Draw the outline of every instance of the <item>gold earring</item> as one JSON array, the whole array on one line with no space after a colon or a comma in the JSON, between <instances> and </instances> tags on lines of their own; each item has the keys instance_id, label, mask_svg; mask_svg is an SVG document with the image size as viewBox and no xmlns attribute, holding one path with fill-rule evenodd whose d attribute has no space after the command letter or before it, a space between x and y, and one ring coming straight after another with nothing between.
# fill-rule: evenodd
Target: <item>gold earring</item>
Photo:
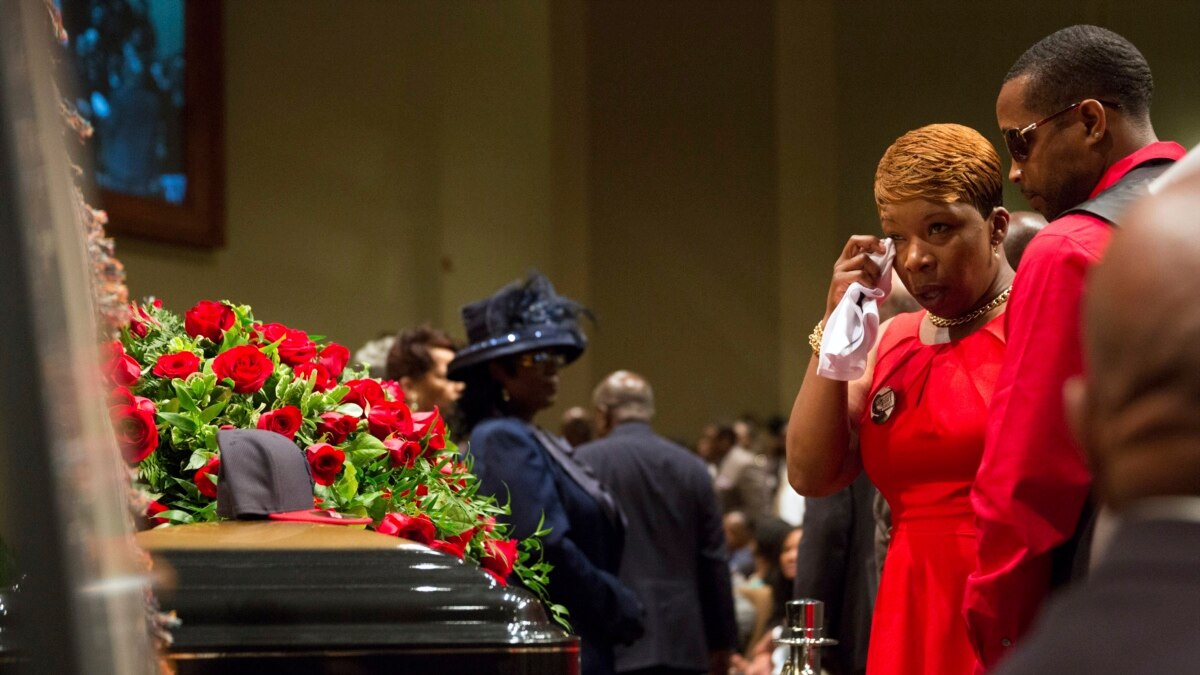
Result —
<instances>
[{"instance_id":1,"label":"gold earring","mask_svg":"<svg viewBox=\"0 0 1200 675\"><path fill-rule=\"evenodd\" d=\"M501 397L504 402L510 402L510 395L506 388L502 388L501 393Z\"/></svg>"}]
</instances>

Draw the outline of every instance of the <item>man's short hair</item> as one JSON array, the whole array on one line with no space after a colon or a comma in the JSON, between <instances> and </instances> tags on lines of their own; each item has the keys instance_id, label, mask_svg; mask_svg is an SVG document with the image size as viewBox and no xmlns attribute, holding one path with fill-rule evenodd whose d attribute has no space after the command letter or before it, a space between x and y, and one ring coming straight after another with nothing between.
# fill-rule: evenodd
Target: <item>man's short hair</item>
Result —
<instances>
[{"instance_id":1,"label":"man's short hair","mask_svg":"<svg viewBox=\"0 0 1200 675\"><path fill-rule=\"evenodd\" d=\"M593 401L596 407L603 411L617 421L638 420L648 422L654 418L655 408L653 391L649 384L639 375L622 370L613 373L600 383L593 392Z\"/></svg>"},{"instance_id":2,"label":"man's short hair","mask_svg":"<svg viewBox=\"0 0 1200 675\"><path fill-rule=\"evenodd\" d=\"M423 324L414 328L407 329L400 332L388 353L386 365L386 375L388 379L397 380L403 377L419 378L435 366L429 349L442 348L457 351L457 345L447 332L434 328L427 324Z\"/></svg>"},{"instance_id":3,"label":"man's short hair","mask_svg":"<svg viewBox=\"0 0 1200 675\"><path fill-rule=\"evenodd\" d=\"M1091 98L1116 102L1131 117L1148 117L1153 93L1153 81L1150 67L1142 53L1125 38L1107 29L1091 25L1075 25L1058 31L1042 39L1019 57L1004 78L1005 83L1022 76L1029 76L1026 107L1050 114L1082 100Z\"/></svg>"},{"instance_id":4,"label":"man's short hair","mask_svg":"<svg viewBox=\"0 0 1200 675\"><path fill-rule=\"evenodd\" d=\"M932 124L908 132L900 137L886 150L877 167L874 188L875 202L881 211L884 205L917 199L922 199L945 204L965 202L975 207L984 218L989 217L994 209L1003 203L1003 181L999 156L990 142L974 129L959 124Z\"/></svg>"}]
</instances>

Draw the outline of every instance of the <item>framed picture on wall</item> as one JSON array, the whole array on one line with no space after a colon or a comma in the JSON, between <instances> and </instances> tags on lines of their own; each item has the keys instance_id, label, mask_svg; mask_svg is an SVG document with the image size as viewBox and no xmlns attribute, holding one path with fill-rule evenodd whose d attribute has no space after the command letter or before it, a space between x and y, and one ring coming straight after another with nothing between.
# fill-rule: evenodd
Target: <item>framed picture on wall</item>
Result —
<instances>
[{"instance_id":1,"label":"framed picture on wall","mask_svg":"<svg viewBox=\"0 0 1200 675\"><path fill-rule=\"evenodd\" d=\"M97 205L108 212L110 233L194 246L214 247L223 244L224 228L222 33L220 0L58 0L70 41L67 48L76 77L75 105L93 125L94 171Z\"/></svg>"}]
</instances>

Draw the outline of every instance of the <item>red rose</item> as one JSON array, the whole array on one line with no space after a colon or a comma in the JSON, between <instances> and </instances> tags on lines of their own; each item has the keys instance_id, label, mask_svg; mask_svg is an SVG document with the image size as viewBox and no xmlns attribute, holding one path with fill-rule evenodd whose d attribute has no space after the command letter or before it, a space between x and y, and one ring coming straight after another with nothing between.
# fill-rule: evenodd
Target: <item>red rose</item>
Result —
<instances>
[{"instance_id":1,"label":"red rose","mask_svg":"<svg viewBox=\"0 0 1200 675\"><path fill-rule=\"evenodd\" d=\"M220 380L233 379L235 392L241 394L258 392L274 370L274 365L270 358L264 355L258 347L251 345L240 345L221 353L213 360L213 370Z\"/></svg>"},{"instance_id":2,"label":"red rose","mask_svg":"<svg viewBox=\"0 0 1200 675\"><path fill-rule=\"evenodd\" d=\"M465 545L439 540L429 544L430 548L440 552L455 556L460 559L463 559L465 554Z\"/></svg>"},{"instance_id":3,"label":"red rose","mask_svg":"<svg viewBox=\"0 0 1200 675\"><path fill-rule=\"evenodd\" d=\"M336 378L342 374L351 356L349 349L342 345L335 343L331 343L320 351L318 358L319 362L323 365L330 375Z\"/></svg>"},{"instance_id":4,"label":"red rose","mask_svg":"<svg viewBox=\"0 0 1200 675\"><path fill-rule=\"evenodd\" d=\"M124 348L119 340L114 340L108 344L108 358L103 365L104 371L110 381L119 386L133 386L141 376L141 368L137 361L125 353Z\"/></svg>"},{"instance_id":5,"label":"red rose","mask_svg":"<svg viewBox=\"0 0 1200 675\"><path fill-rule=\"evenodd\" d=\"M127 387L122 386L115 389L110 393L108 401L109 406L132 405L136 404L136 398Z\"/></svg>"},{"instance_id":6,"label":"red rose","mask_svg":"<svg viewBox=\"0 0 1200 675\"><path fill-rule=\"evenodd\" d=\"M148 333L151 324L158 325L157 321L147 313L144 307L135 303L130 303L130 321L129 326L131 334L143 339Z\"/></svg>"},{"instance_id":7,"label":"red rose","mask_svg":"<svg viewBox=\"0 0 1200 675\"><path fill-rule=\"evenodd\" d=\"M110 410L110 414L118 442L124 458L129 464L137 464L151 454L157 447L159 439L155 416L156 410L153 402L143 397L133 397L134 403L114 406Z\"/></svg>"},{"instance_id":8,"label":"red rose","mask_svg":"<svg viewBox=\"0 0 1200 675\"><path fill-rule=\"evenodd\" d=\"M367 416L369 430L372 435L382 440L395 433L403 435L407 438L413 436L413 423L412 414L407 405L398 401L384 401L372 405Z\"/></svg>"},{"instance_id":9,"label":"red rose","mask_svg":"<svg viewBox=\"0 0 1200 675\"><path fill-rule=\"evenodd\" d=\"M219 475L220 461L220 457L212 457L206 465L197 471L194 477L194 481L199 492L203 495L212 499L217 498L217 486L216 481Z\"/></svg>"},{"instance_id":10,"label":"red rose","mask_svg":"<svg viewBox=\"0 0 1200 675\"><path fill-rule=\"evenodd\" d=\"M445 438L445 424L436 405L432 411L413 414L414 437L421 439L427 439L427 448L432 451L442 450L446 447Z\"/></svg>"},{"instance_id":11,"label":"red rose","mask_svg":"<svg viewBox=\"0 0 1200 675\"><path fill-rule=\"evenodd\" d=\"M335 482L338 474L342 469L345 459L345 452L325 443L319 443L308 446L306 454L312 473L314 481L319 484L329 486Z\"/></svg>"},{"instance_id":12,"label":"red rose","mask_svg":"<svg viewBox=\"0 0 1200 675\"><path fill-rule=\"evenodd\" d=\"M294 405L289 405L260 415L257 424L257 428L276 432L286 437L290 440L294 439L296 432L300 429L303 419L300 409Z\"/></svg>"},{"instance_id":13,"label":"red rose","mask_svg":"<svg viewBox=\"0 0 1200 675\"><path fill-rule=\"evenodd\" d=\"M302 363L295 366L294 371L295 376L299 379L314 378L314 391L322 392L327 391L333 387L336 382L323 365L319 363L313 363Z\"/></svg>"},{"instance_id":14,"label":"red rose","mask_svg":"<svg viewBox=\"0 0 1200 675\"><path fill-rule=\"evenodd\" d=\"M479 568L484 572L495 580L499 584L502 586L507 586L507 580L495 572L489 569L483 568Z\"/></svg>"},{"instance_id":15,"label":"red rose","mask_svg":"<svg viewBox=\"0 0 1200 675\"><path fill-rule=\"evenodd\" d=\"M486 570L492 571L502 579L507 578L511 571L517 557L517 541L512 539L507 540L487 539L484 542L484 554L480 560L480 566Z\"/></svg>"},{"instance_id":16,"label":"red rose","mask_svg":"<svg viewBox=\"0 0 1200 675\"><path fill-rule=\"evenodd\" d=\"M316 344L309 339L305 331L292 329L278 323L258 324L253 327L254 334L259 336L268 344L278 343L278 351L281 361L289 365L294 366L313 360L316 355Z\"/></svg>"},{"instance_id":17,"label":"red rose","mask_svg":"<svg viewBox=\"0 0 1200 675\"><path fill-rule=\"evenodd\" d=\"M279 323L271 323L267 324L254 324L251 329L250 334L251 341L260 344L270 344L278 342L286 338L290 329L284 325Z\"/></svg>"},{"instance_id":18,"label":"red rose","mask_svg":"<svg viewBox=\"0 0 1200 675\"><path fill-rule=\"evenodd\" d=\"M159 517L157 515L171 509L157 501L151 501L146 507L145 516L151 525L158 525L170 522L168 519Z\"/></svg>"},{"instance_id":19,"label":"red rose","mask_svg":"<svg viewBox=\"0 0 1200 675\"><path fill-rule=\"evenodd\" d=\"M348 436L356 430L359 421L356 417L335 412L326 412L321 415L317 427L317 433L327 435L327 441L335 446L344 442Z\"/></svg>"},{"instance_id":20,"label":"red rose","mask_svg":"<svg viewBox=\"0 0 1200 675\"><path fill-rule=\"evenodd\" d=\"M297 330L289 330L287 336L277 349L281 360L291 366L296 366L313 360L317 354L316 343L309 339L305 331Z\"/></svg>"},{"instance_id":21,"label":"red rose","mask_svg":"<svg viewBox=\"0 0 1200 675\"><path fill-rule=\"evenodd\" d=\"M165 354L159 357L151 372L158 377L184 379L199 370L201 361L193 352L178 352L173 354Z\"/></svg>"},{"instance_id":22,"label":"red rose","mask_svg":"<svg viewBox=\"0 0 1200 675\"><path fill-rule=\"evenodd\" d=\"M452 543L465 547L473 538L477 531L477 528L472 527L456 535L450 536L445 538L446 541Z\"/></svg>"},{"instance_id":23,"label":"red rose","mask_svg":"<svg viewBox=\"0 0 1200 675\"><path fill-rule=\"evenodd\" d=\"M232 327L235 321L235 316L231 307L221 302L202 300L185 313L185 330L191 337L205 337L216 343L220 342L225 331Z\"/></svg>"},{"instance_id":24,"label":"red rose","mask_svg":"<svg viewBox=\"0 0 1200 675\"><path fill-rule=\"evenodd\" d=\"M401 513L393 512L386 515L376 530L380 533L404 538L417 543L428 545L435 541L436 527L426 514L422 513L415 517L409 516Z\"/></svg>"},{"instance_id":25,"label":"red rose","mask_svg":"<svg viewBox=\"0 0 1200 675\"><path fill-rule=\"evenodd\" d=\"M380 387L386 396L386 400L393 401L402 401L406 398L405 393L399 382L392 380L383 380Z\"/></svg>"},{"instance_id":26,"label":"red rose","mask_svg":"<svg viewBox=\"0 0 1200 675\"><path fill-rule=\"evenodd\" d=\"M421 500L420 498L428 495L428 486L422 483L416 486L415 491L414 501L419 507ZM410 491L406 489L399 493L399 498L407 497L410 493Z\"/></svg>"},{"instance_id":27,"label":"red rose","mask_svg":"<svg viewBox=\"0 0 1200 675\"><path fill-rule=\"evenodd\" d=\"M487 533L493 532L496 524L496 520L494 516L483 516L481 513L477 518L483 523L479 528L482 532Z\"/></svg>"},{"instance_id":28,"label":"red rose","mask_svg":"<svg viewBox=\"0 0 1200 675\"><path fill-rule=\"evenodd\" d=\"M371 406L386 401L383 389L378 381L371 379L359 379L349 381L344 383L350 390L342 400L342 403L355 403L365 410Z\"/></svg>"},{"instance_id":29,"label":"red rose","mask_svg":"<svg viewBox=\"0 0 1200 675\"><path fill-rule=\"evenodd\" d=\"M466 486L466 480L465 478L466 468L465 464L452 461L448 461L441 466L439 470L447 484L449 484L453 491L457 491Z\"/></svg>"},{"instance_id":30,"label":"red rose","mask_svg":"<svg viewBox=\"0 0 1200 675\"><path fill-rule=\"evenodd\" d=\"M393 468L412 468L423 452L419 443L398 438L390 438L384 441L384 446L388 449L390 466Z\"/></svg>"}]
</instances>

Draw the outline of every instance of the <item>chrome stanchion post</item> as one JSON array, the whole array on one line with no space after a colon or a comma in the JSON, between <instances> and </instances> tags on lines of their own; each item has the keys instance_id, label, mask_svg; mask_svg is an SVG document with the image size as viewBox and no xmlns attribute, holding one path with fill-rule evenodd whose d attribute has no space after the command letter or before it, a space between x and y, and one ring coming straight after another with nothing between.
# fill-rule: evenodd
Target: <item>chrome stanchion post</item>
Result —
<instances>
[{"instance_id":1,"label":"chrome stanchion post","mask_svg":"<svg viewBox=\"0 0 1200 675\"><path fill-rule=\"evenodd\" d=\"M777 644L789 646L789 655L782 671L783 675L821 675L821 647L837 645L837 640L824 637L824 607L823 602L811 599L801 599L787 602L785 608L785 621L781 637L776 640Z\"/></svg>"}]
</instances>

